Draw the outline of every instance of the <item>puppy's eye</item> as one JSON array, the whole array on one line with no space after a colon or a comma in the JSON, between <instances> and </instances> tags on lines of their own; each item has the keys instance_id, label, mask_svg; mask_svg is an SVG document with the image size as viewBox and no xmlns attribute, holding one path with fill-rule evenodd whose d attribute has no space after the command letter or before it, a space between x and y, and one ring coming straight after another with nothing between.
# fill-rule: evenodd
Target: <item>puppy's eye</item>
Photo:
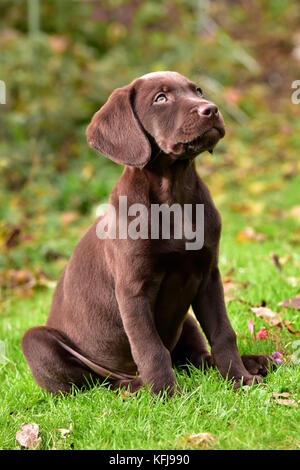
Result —
<instances>
[{"instance_id":1,"label":"puppy's eye","mask_svg":"<svg viewBox=\"0 0 300 470\"><path fill-rule=\"evenodd\" d=\"M154 101L157 102L162 103L167 101L167 98L165 94L162 93L160 94L156 97Z\"/></svg>"},{"instance_id":2,"label":"puppy's eye","mask_svg":"<svg viewBox=\"0 0 300 470\"><path fill-rule=\"evenodd\" d=\"M196 94L200 96L204 95L203 94L203 92L201 88L199 87L197 87L196 90Z\"/></svg>"}]
</instances>

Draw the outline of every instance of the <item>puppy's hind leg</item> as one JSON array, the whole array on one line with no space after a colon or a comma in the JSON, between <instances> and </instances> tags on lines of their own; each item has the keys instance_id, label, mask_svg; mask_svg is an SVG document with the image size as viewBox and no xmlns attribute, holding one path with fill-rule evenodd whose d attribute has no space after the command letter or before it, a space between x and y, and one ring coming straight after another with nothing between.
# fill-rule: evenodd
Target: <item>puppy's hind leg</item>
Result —
<instances>
[{"instance_id":1,"label":"puppy's hind leg","mask_svg":"<svg viewBox=\"0 0 300 470\"><path fill-rule=\"evenodd\" d=\"M212 358L208 350L206 341L201 331L198 323L192 315L188 314L184 322L181 334L175 347L171 354L173 365L185 368L190 364L191 364L197 368L205 368L213 365Z\"/></svg>"},{"instance_id":2,"label":"puppy's hind leg","mask_svg":"<svg viewBox=\"0 0 300 470\"><path fill-rule=\"evenodd\" d=\"M54 394L59 392L70 393L72 389L72 383L79 388L84 388L88 383L90 377L93 381L100 378L99 376L72 354L62 346L62 343L71 345L70 341L63 333L56 329L44 326L40 326L29 329L22 338L22 349L31 371L34 378L40 387L45 389Z\"/></svg>"}]
</instances>

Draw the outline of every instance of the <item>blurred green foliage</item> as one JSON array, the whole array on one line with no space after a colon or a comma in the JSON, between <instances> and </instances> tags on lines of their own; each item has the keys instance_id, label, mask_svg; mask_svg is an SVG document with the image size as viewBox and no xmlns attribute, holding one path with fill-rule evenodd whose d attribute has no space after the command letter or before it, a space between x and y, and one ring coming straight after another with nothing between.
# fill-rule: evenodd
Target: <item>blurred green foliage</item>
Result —
<instances>
[{"instance_id":1,"label":"blurred green foliage","mask_svg":"<svg viewBox=\"0 0 300 470\"><path fill-rule=\"evenodd\" d=\"M206 0L106 0L102 1L40 0L39 31L29 14L29 0L1 0L0 8L0 77L7 85L7 104L0 107L0 240L2 251L0 266L20 267L34 263L36 249L45 257L55 249L70 254L63 241L65 224L60 221L60 215L68 211L74 214L74 241L80 232L76 225L85 224L94 217L93 207L106 198L122 169L87 147L85 130L93 114L106 100L113 89L125 85L138 76L155 70L176 70L200 84L207 96L220 105L228 126L228 137L219 148L214 167L203 158L203 170L208 179L213 175L216 195L222 197L226 184L239 185L250 176L259 177L260 171L273 164L272 158L285 159L287 150L291 165L296 164L300 148L299 131L299 108L291 103L291 82L298 78L299 64L295 51L299 48L299 9L297 0L270 1L248 0L215 2ZM9 242L17 226L22 235L13 243ZM68 226L68 238L73 236Z\"/></svg>"}]
</instances>

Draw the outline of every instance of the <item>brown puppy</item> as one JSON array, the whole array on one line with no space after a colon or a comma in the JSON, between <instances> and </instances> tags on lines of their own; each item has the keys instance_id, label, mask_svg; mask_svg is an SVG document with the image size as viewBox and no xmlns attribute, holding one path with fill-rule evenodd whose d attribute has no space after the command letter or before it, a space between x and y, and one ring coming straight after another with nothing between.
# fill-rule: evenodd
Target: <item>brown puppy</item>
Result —
<instances>
[{"instance_id":1,"label":"brown puppy","mask_svg":"<svg viewBox=\"0 0 300 470\"><path fill-rule=\"evenodd\" d=\"M154 393L167 389L171 395L177 387L172 365L190 363L197 367L207 364L215 364L222 375L234 380L237 386L261 381L260 375L266 374L270 359L266 356L240 356L236 344L236 336L227 317L218 262L218 251L221 228L220 216L204 183L195 172L194 157L205 150L211 150L225 133L223 120L216 105L205 100L200 88L186 78L175 72L156 72L137 79L127 86L114 91L105 105L95 114L87 131L88 143L113 160L126 166L123 174L111 193L110 202L117 216L112 229L118 232L118 236L100 239L96 232L98 222L104 219L97 220L79 242L57 285L47 325L31 328L22 338L22 348L37 384L53 393L70 391L72 383L81 388L89 376L108 377L113 387L129 385L134 391L147 382ZM197 206L204 207L204 242L187 250L187 236L175 236L175 221L170 221L170 237L163 236L161 227L155 237L150 230L152 218L143 219L149 222L146 235L131 237L118 231L125 219L119 216L125 195L128 208L137 203L148 209L163 204L181 209L188 205L192 207L192 230L196 227ZM199 322L211 347L211 355L199 327ZM187 313L191 304L197 320ZM132 214L126 213L125 222L132 221Z\"/></svg>"}]
</instances>

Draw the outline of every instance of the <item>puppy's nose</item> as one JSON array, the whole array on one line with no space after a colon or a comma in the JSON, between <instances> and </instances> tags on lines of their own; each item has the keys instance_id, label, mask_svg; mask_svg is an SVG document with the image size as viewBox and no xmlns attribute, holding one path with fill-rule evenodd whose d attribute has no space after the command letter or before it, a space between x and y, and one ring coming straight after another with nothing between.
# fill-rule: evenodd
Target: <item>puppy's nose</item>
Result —
<instances>
[{"instance_id":1,"label":"puppy's nose","mask_svg":"<svg viewBox=\"0 0 300 470\"><path fill-rule=\"evenodd\" d=\"M215 104L211 103L204 103L198 107L198 114L201 116L212 117L216 116L217 117L219 113L218 107Z\"/></svg>"}]
</instances>

